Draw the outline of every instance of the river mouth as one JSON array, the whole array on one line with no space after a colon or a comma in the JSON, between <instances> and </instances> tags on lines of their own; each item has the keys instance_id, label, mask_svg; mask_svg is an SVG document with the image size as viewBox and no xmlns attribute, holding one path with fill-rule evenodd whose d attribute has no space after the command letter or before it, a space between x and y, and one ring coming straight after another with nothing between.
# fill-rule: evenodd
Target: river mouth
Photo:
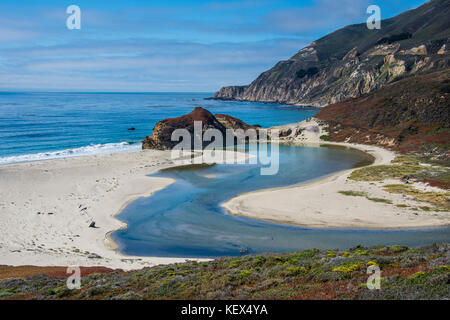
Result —
<instances>
[{"instance_id":1,"label":"river mouth","mask_svg":"<svg viewBox=\"0 0 450 320\"><path fill-rule=\"evenodd\" d=\"M176 179L175 183L147 198L141 198L128 205L117 218L127 223L128 227L112 233L111 237L116 242L121 253L129 255L169 257L213 258L223 256L237 256L243 254L269 252L286 252L314 248L322 249L333 248L346 248L358 245L419 245L434 242L448 242L450 227L407 230L389 230L311 229L256 220L227 214L221 204L240 194L263 189L281 187L310 182L340 171L370 164L374 159L371 155L354 149L325 145L320 147L304 146L279 145L279 170L276 175L268 176L260 175L260 164L226 164L183 166L160 171L152 176Z\"/></svg>"}]
</instances>

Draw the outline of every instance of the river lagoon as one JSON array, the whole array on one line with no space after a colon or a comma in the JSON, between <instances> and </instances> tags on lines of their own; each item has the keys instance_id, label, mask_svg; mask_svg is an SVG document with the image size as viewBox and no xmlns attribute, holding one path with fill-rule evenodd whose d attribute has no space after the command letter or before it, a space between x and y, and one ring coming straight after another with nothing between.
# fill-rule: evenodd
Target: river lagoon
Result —
<instances>
[{"instance_id":1,"label":"river lagoon","mask_svg":"<svg viewBox=\"0 0 450 320\"><path fill-rule=\"evenodd\" d=\"M312 229L285 225L229 215L220 204L239 194L262 189L294 185L319 179L339 171L369 164L371 160L368 155L358 150L328 146L316 147L279 145L279 172L272 176L260 175L260 165L240 164L218 164L211 166L181 167L160 171L152 176L174 178L177 182L147 198L141 198L128 205L123 212L115 217L129 224L127 228L113 233L112 238L118 245L121 252L128 255L172 257L204 257L235 256L245 253L282 252L313 248L323 249L330 248L346 248L358 245L394 245L399 244L412 246L450 240L449 227L399 230L372 230Z\"/></svg>"}]
</instances>

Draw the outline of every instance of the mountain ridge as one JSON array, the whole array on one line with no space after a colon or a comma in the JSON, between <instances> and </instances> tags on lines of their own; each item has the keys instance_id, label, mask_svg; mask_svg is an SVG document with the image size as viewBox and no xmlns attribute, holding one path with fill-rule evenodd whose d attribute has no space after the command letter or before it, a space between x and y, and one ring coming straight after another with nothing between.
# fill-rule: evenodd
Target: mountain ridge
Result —
<instances>
[{"instance_id":1,"label":"mountain ridge","mask_svg":"<svg viewBox=\"0 0 450 320\"><path fill-rule=\"evenodd\" d=\"M389 19L383 20L380 30L369 30L365 23L350 25L335 31L315 41L295 54L290 59L278 62L273 68L264 72L248 86L230 86L222 88L214 94L214 99L227 100L268 102L301 105L323 106L372 92L397 79L420 73L449 68L450 26L450 0L431 0L418 8L408 11Z\"/></svg>"}]
</instances>

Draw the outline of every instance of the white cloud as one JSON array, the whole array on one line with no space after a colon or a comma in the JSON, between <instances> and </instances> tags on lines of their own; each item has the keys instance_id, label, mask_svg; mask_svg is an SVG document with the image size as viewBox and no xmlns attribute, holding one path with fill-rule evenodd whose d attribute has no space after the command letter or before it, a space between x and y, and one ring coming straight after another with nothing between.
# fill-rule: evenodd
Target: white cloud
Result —
<instances>
[{"instance_id":1,"label":"white cloud","mask_svg":"<svg viewBox=\"0 0 450 320\"><path fill-rule=\"evenodd\" d=\"M241 43L222 43L208 44L150 39L135 39L124 44L119 41L81 41L75 46L45 46L5 50L2 56L4 61L0 66L0 77L9 81L0 81L0 89L7 89L15 86L19 89L40 88L47 85L49 89L64 90L73 85L73 90L84 90L94 88L98 90L141 90L145 91L156 90L189 91L194 89L200 91L214 91L223 85L249 83L263 71L269 68L279 60L288 58L306 44L293 39L283 39L259 42Z\"/></svg>"}]
</instances>

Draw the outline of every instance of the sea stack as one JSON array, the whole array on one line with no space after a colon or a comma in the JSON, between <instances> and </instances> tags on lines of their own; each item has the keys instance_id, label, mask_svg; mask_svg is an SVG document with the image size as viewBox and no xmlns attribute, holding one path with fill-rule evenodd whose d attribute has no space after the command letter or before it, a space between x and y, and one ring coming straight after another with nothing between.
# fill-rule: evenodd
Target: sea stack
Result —
<instances>
[{"instance_id":1,"label":"sea stack","mask_svg":"<svg viewBox=\"0 0 450 320\"><path fill-rule=\"evenodd\" d=\"M214 129L219 130L226 138L226 129L233 129L231 130L241 129L246 130L250 128L257 128L260 126L252 126L247 124L241 120L230 116L221 114L215 116L207 110L201 107L196 107L193 111L186 115L175 118L169 118L158 122L153 129L153 134L144 138L142 145L142 149L146 149L169 150L179 143L178 141L172 141L171 139L173 131L177 129L186 129L191 135L194 140L194 121L202 121L202 135L209 129ZM206 142L208 145L210 142Z\"/></svg>"}]
</instances>

